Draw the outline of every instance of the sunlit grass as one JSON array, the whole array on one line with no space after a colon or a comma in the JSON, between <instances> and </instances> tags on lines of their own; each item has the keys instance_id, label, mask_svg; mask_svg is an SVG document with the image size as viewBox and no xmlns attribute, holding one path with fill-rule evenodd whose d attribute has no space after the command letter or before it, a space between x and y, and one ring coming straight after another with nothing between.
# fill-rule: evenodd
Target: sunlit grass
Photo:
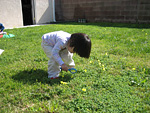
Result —
<instances>
[{"instance_id":1,"label":"sunlit grass","mask_svg":"<svg viewBox=\"0 0 150 113\"><path fill-rule=\"evenodd\" d=\"M149 94L150 86L150 32L149 25L123 24L101 23L85 24L69 23L67 24L56 24L25 28L6 30L6 32L14 34L14 38L7 39L1 38L0 41L0 48L5 50L0 57L0 106L1 112L51 112L58 112L62 113L71 112L79 112L83 113L102 112L150 112L150 96ZM91 55L89 59L80 58L78 55L74 54L74 59L76 64L77 74L72 74L69 72L60 72L60 79L54 80L47 79L47 66L48 60L41 47L41 36L48 32L61 30L71 33L82 32L88 34L92 41L92 48Z\"/></svg>"}]
</instances>

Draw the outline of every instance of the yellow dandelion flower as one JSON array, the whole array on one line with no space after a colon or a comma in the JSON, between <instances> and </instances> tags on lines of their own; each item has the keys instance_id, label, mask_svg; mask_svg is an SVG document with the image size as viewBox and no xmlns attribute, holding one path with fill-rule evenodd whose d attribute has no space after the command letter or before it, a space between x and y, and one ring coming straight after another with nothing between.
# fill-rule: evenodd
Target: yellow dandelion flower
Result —
<instances>
[{"instance_id":1,"label":"yellow dandelion flower","mask_svg":"<svg viewBox=\"0 0 150 113\"><path fill-rule=\"evenodd\" d=\"M105 71L105 67L103 67L103 71Z\"/></svg>"},{"instance_id":2,"label":"yellow dandelion flower","mask_svg":"<svg viewBox=\"0 0 150 113\"><path fill-rule=\"evenodd\" d=\"M102 65L103 69L104 72L105 70L105 69L104 65Z\"/></svg>"},{"instance_id":3,"label":"yellow dandelion flower","mask_svg":"<svg viewBox=\"0 0 150 113\"><path fill-rule=\"evenodd\" d=\"M90 63L93 63L93 61L90 61Z\"/></svg>"},{"instance_id":4,"label":"yellow dandelion flower","mask_svg":"<svg viewBox=\"0 0 150 113\"><path fill-rule=\"evenodd\" d=\"M106 56L109 54L105 53Z\"/></svg>"},{"instance_id":5,"label":"yellow dandelion flower","mask_svg":"<svg viewBox=\"0 0 150 113\"><path fill-rule=\"evenodd\" d=\"M145 68L143 70L145 73Z\"/></svg>"},{"instance_id":6,"label":"yellow dandelion flower","mask_svg":"<svg viewBox=\"0 0 150 113\"><path fill-rule=\"evenodd\" d=\"M132 68L132 70L136 70L136 68Z\"/></svg>"},{"instance_id":7,"label":"yellow dandelion flower","mask_svg":"<svg viewBox=\"0 0 150 113\"><path fill-rule=\"evenodd\" d=\"M85 72L87 72L86 68L84 71Z\"/></svg>"},{"instance_id":8,"label":"yellow dandelion flower","mask_svg":"<svg viewBox=\"0 0 150 113\"><path fill-rule=\"evenodd\" d=\"M101 65L100 61L99 64L100 65Z\"/></svg>"},{"instance_id":9,"label":"yellow dandelion flower","mask_svg":"<svg viewBox=\"0 0 150 113\"><path fill-rule=\"evenodd\" d=\"M101 64L100 60L99 59L98 62L100 66Z\"/></svg>"},{"instance_id":10,"label":"yellow dandelion flower","mask_svg":"<svg viewBox=\"0 0 150 113\"><path fill-rule=\"evenodd\" d=\"M61 81L60 80L61 84L63 84L65 85L69 83Z\"/></svg>"},{"instance_id":11,"label":"yellow dandelion flower","mask_svg":"<svg viewBox=\"0 0 150 113\"><path fill-rule=\"evenodd\" d=\"M85 92L87 90L84 88L81 90Z\"/></svg>"}]
</instances>

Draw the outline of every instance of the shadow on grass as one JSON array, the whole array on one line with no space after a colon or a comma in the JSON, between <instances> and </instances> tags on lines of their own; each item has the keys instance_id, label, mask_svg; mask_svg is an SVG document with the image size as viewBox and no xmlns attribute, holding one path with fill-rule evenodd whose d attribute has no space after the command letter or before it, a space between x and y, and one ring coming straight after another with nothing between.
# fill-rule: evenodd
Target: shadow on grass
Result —
<instances>
[{"instance_id":1,"label":"shadow on grass","mask_svg":"<svg viewBox=\"0 0 150 113\"><path fill-rule=\"evenodd\" d=\"M68 73L64 76L66 77L61 78L63 77L59 77L59 79L54 79L52 80L47 77L47 72L43 70L39 69L36 70L32 69L30 70L25 70L20 72L15 75L12 76L12 80L13 79L17 81L22 82L25 84L33 84L39 82L43 84L50 84L48 85L60 84L60 81L64 81L66 82L71 80L72 78L71 79L71 74Z\"/></svg>"}]
</instances>

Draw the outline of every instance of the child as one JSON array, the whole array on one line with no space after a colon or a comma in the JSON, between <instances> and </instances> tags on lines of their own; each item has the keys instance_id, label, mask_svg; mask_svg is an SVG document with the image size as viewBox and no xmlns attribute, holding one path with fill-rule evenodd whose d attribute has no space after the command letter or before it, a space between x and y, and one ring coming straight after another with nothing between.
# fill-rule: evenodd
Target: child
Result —
<instances>
[{"instance_id":1,"label":"child","mask_svg":"<svg viewBox=\"0 0 150 113\"><path fill-rule=\"evenodd\" d=\"M45 53L49 59L48 64L48 78L55 79L59 77L60 70L60 66L63 71L68 71L68 69L74 67L75 65L73 58L72 60L73 54L74 53L76 53L81 57L89 58L91 50L91 41L88 36L88 35L82 33L78 33L70 34L66 32L62 31L56 31L54 32L48 33L43 35L42 37L42 41L41 45Z\"/></svg>"},{"instance_id":2,"label":"child","mask_svg":"<svg viewBox=\"0 0 150 113\"><path fill-rule=\"evenodd\" d=\"M1 22L0 24L0 34L3 34L3 31L5 28Z\"/></svg>"}]
</instances>

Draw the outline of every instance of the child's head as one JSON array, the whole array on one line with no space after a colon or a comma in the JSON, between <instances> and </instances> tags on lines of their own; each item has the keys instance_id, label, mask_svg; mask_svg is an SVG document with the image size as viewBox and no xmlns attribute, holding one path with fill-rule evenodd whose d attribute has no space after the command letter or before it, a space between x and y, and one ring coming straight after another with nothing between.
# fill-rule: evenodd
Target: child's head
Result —
<instances>
[{"instance_id":1,"label":"child's head","mask_svg":"<svg viewBox=\"0 0 150 113\"><path fill-rule=\"evenodd\" d=\"M91 41L89 37L88 36L88 35L81 33L75 33L71 35L71 37L68 42L68 46L72 48L74 50L72 51L76 53L81 57L89 58L91 50Z\"/></svg>"}]
</instances>

